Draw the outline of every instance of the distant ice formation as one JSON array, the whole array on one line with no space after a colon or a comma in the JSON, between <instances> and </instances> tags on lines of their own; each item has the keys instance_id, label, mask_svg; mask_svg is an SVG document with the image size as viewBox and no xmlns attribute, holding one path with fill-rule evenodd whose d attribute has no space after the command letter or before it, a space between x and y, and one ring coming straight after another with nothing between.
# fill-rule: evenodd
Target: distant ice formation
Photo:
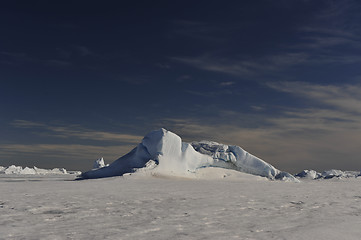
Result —
<instances>
[{"instance_id":1,"label":"distant ice formation","mask_svg":"<svg viewBox=\"0 0 361 240\"><path fill-rule=\"evenodd\" d=\"M93 169L96 169L101 168L106 166L104 162L104 161L103 157L102 157L98 159L94 162L93 167Z\"/></svg>"},{"instance_id":2,"label":"distant ice formation","mask_svg":"<svg viewBox=\"0 0 361 240\"><path fill-rule=\"evenodd\" d=\"M317 179L321 177L322 176L321 173L317 172L314 170L303 170L303 171L295 175L296 177L308 179Z\"/></svg>"},{"instance_id":3,"label":"distant ice formation","mask_svg":"<svg viewBox=\"0 0 361 240\"><path fill-rule=\"evenodd\" d=\"M327 170L322 172L322 178L327 179L336 177L337 178L353 178L358 176L358 172L354 171L346 171L331 169L332 170Z\"/></svg>"},{"instance_id":4,"label":"distant ice formation","mask_svg":"<svg viewBox=\"0 0 361 240\"><path fill-rule=\"evenodd\" d=\"M317 172L314 170L304 170L301 172L295 175L295 176L299 178L314 179L322 179L341 178L354 178L359 176L360 175L359 172L353 171L345 171L333 169L329 170L327 170L322 172L322 173Z\"/></svg>"},{"instance_id":5,"label":"distant ice formation","mask_svg":"<svg viewBox=\"0 0 361 240\"><path fill-rule=\"evenodd\" d=\"M67 171L67 170L63 168L45 169L38 168L34 166L33 168L26 167L24 168L20 166L10 165L12 166L6 167L0 166L0 174L29 174L33 175L37 174L41 175L56 174L81 174L81 172L77 171Z\"/></svg>"},{"instance_id":6,"label":"distant ice formation","mask_svg":"<svg viewBox=\"0 0 361 240\"><path fill-rule=\"evenodd\" d=\"M247 152L238 146L230 146L208 141L194 142L191 144L183 142L179 136L171 132L164 129L160 129L149 133L143 138L141 143L130 152L107 166L85 172L80 176L85 179L92 178L98 178L115 176L119 176L146 168L147 170L151 165L151 170L157 174L179 176L190 176L195 173L198 169L212 167L231 169L250 174L266 177L270 179L276 179L288 181L298 181L295 177L288 173L280 171L271 165Z\"/></svg>"}]
</instances>

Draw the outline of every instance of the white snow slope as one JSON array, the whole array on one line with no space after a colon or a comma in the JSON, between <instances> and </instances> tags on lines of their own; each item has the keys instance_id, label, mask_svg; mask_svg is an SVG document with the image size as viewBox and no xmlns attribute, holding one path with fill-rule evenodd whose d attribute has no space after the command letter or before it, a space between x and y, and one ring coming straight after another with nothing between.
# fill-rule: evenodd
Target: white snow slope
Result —
<instances>
[{"instance_id":1,"label":"white snow slope","mask_svg":"<svg viewBox=\"0 0 361 240\"><path fill-rule=\"evenodd\" d=\"M191 177L199 168L214 167L219 167L229 169L233 169L238 171L265 177L272 179L277 179L297 182L298 180L288 173L280 171L271 165L247 152L240 147L236 146L230 146L213 142L203 141L202 142L184 143L178 135L164 129L160 129L151 132L145 136L140 144L130 152L112 163L108 166L86 172L81 175L83 179L117 176L133 172L137 169L146 167L150 160L155 163L154 169L150 170L154 173L152 174L178 176L186 176Z\"/></svg>"}]
</instances>

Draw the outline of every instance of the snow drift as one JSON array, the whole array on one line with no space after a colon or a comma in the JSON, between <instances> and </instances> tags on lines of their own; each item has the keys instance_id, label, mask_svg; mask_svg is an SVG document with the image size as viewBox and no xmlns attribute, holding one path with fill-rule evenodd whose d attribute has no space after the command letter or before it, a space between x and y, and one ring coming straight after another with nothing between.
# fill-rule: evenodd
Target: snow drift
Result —
<instances>
[{"instance_id":1,"label":"snow drift","mask_svg":"<svg viewBox=\"0 0 361 240\"><path fill-rule=\"evenodd\" d=\"M179 136L171 132L164 129L160 129L151 132L144 137L141 143L130 152L107 166L98 169L94 169L81 174L83 179L119 176L137 171L148 169L154 173L162 175L181 176L192 176L198 170L203 168L214 167L236 170L242 172L269 178L270 179L277 179L291 181L299 181L288 173L280 171L271 165L247 152L238 146L230 146L208 141L194 142L191 144L183 142Z\"/></svg>"}]
</instances>

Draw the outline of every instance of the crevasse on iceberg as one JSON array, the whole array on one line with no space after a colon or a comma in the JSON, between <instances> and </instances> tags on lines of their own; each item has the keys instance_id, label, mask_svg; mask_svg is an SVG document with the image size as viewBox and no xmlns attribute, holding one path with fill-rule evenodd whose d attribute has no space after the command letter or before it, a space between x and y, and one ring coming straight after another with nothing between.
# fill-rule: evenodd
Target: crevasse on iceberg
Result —
<instances>
[{"instance_id":1,"label":"crevasse on iceberg","mask_svg":"<svg viewBox=\"0 0 361 240\"><path fill-rule=\"evenodd\" d=\"M108 166L86 172L82 174L82 178L97 178L117 176L132 172L136 169L145 167L148 161L153 159L157 164L156 169L158 173L177 176L191 174L200 168L209 167L218 167L232 169L251 174L262 176L271 179L294 180L295 178L289 173L279 171L271 165L247 152L240 147L236 146L230 146L213 142L203 141L190 143L184 143L178 135L164 129L160 129L151 132L144 137L141 143L130 152L112 163Z\"/></svg>"}]
</instances>

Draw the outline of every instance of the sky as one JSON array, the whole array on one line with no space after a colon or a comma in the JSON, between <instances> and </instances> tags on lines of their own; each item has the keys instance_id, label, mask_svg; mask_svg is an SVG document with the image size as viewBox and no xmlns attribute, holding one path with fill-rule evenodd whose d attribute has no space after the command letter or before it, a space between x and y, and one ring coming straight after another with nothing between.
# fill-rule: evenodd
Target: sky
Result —
<instances>
[{"instance_id":1,"label":"sky","mask_svg":"<svg viewBox=\"0 0 361 240\"><path fill-rule=\"evenodd\" d=\"M181 136L184 141L210 140L232 145L238 145L282 170L295 173L307 169L323 170L328 169L361 170L361 2L351 0L301 0L187 1L15 1L0 2L0 165L7 166L12 164L47 168L60 167L75 170L88 170L97 158L104 157L106 163L110 163L135 147L148 132L163 127Z\"/></svg>"}]
</instances>

